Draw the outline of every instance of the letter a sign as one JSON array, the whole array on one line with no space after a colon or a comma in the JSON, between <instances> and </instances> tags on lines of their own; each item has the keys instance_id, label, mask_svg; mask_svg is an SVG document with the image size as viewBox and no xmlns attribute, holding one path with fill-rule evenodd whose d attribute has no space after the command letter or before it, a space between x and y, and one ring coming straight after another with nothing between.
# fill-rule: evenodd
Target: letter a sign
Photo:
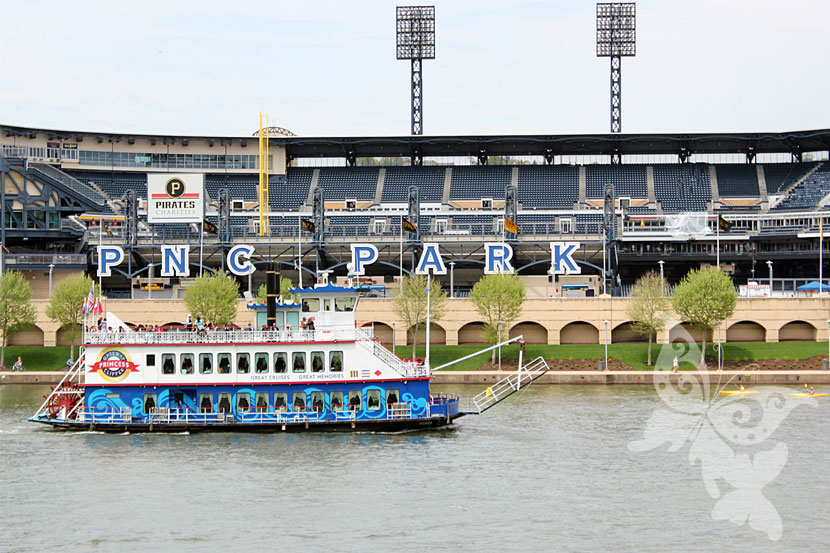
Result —
<instances>
[{"instance_id":1,"label":"letter a sign","mask_svg":"<svg viewBox=\"0 0 830 553\"><path fill-rule=\"evenodd\" d=\"M581 274L581 267L573 260L573 255L580 248L580 243L576 242L551 242L551 249L552 255L551 262L551 266L554 274Z\"/></svg>"}]
</instances>

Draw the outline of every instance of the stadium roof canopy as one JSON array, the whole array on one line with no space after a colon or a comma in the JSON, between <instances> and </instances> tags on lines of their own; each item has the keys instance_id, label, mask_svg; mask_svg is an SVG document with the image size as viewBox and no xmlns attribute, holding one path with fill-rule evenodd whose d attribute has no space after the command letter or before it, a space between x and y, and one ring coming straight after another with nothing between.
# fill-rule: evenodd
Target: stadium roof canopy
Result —
<instances>
[{"instance_id":1,"label":"stadium roof canopy","mask_svg":"<svg viewBox=\"0 0 830 553\"><path fill-rule=\"evenodd\" d=\"M683 156L694 154L746 154L750 156L763 153L793 153L830 151L830 129L800 131L752 133L637 134L527 135L509 135L362 137L271 137L271 144L284 146L290 158L341 157L349 158L409 156L432 157L462 156L577 155L650 155L663 154ZM88 138L115 142L146 139L153 139L167 143L190 141L216 142L221 144L250 143L259 140L254 137L225 137L104 133L52 130L0 125L0 130L7 136L28 136L45 135L51 139L75 140Z\"/></svg>"}]
</instances>

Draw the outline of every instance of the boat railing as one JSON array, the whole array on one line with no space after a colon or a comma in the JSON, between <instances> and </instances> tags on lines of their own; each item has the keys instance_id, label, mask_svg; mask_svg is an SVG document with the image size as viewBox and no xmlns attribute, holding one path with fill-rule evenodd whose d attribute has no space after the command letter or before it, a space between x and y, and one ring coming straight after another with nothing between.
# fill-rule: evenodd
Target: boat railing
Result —
<instances>
[{"instance_id":1,"label":"boat railing","mask_svg":"<svg viewBox=\"0 0 830 553\"><path fill-rule=\"evenodd\" d=\"M78 421L85 423L128 423L132 422L132 409L129 407L119 407L117 408L86 408L78 412Z\"/></svg>"},{"instance_id":2,"label":"boat railing","mask_svg":"<svg viewBox=\"0 0 830 553\"><path fill-rule=\"evenodd\" d=\"M355 334L360 330L349 326L310 330L290 329L253 330L249 329L229 329L170 330L160 332L148 331L86 331L85 342L90 345L101 344L173 344L226 343L230 344L243 343L313 342L350 341L358 339Z\"/></svg>"},{"instance_id":3,"label":"boat railing","mask_svg":"<svg viewBox=\"0 0 830 553\"><path fill-rule=\"evenodd\" d=\"M444 405L450 403L459 401L459 395L451 393L434 393L430 395L430 404L435 405Z\"/></svg>"},{"instance_id":4,"label":"boat railing","mask_svg":"<svg viewBox=\"0 0 830 553\"><path fill-rule=\"evenodd\" d=\"M362 345L377 357L385 364L391 367L403 376L412 377L424 377L428 376L428 368L423 365L413 362L403 361L379 342L375 340L372 334L361 328L355 328L355 341Z\"/></svg>"},{"instance_id":5,"label":"boat railing","mask_svg":"<svg viewBox=\"0 0 830 553\"><path fill-rule=\"evenodd\" d=\"M386 418L389 419L404 419L411 418L412 414L411 408L411 404L407 402L402 402L400 403L392 403L387 405Z\"/></svg>"}]
</instances>

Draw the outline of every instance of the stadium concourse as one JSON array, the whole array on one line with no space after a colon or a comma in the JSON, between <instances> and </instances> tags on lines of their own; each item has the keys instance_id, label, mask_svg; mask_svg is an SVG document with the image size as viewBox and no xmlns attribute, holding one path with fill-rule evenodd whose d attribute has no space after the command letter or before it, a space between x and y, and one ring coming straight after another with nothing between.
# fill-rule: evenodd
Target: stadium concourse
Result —
<instances>
[{"instance_id":1,"label":"stadium concourse","mask_svg":"<svg viewBox=\"0 0 830 553\"><path fill-rule=\"evenodd\" d=\"M437 243L450 271L438 278L459 302L432 338L441 343L467 343L480 339L480 322L464 298L483 273L485 243L506 242L513 248L512 265L528 286L530 300L521 331L541 343L603 342L605 312L615 314L608 340L635 340L624 318L626 296L636 278L650 270L663 271L671 286L692 268L720 264L746 295L772 295L739 301L732 337L747 340L827 339L828 299L798 292L796 287L821 278L830 285L830 245L819 234L830 226L830 129L773 133L523 136L296 137L286 131L269 136L267 187L261 187L258 137L155 136L38 129L0 125L0 164L4 205L3 267L25 272L38 299L48 298L50 287L69 274L94 273L98 245L121 247L125 259L102 282L107 301L142 322L159 323L146 300L172 302L164 315L178 313L182 290L201 269L225 269L227 251L242 243L256 247L255 274L240 278L241 291L254 294L265 278L265 262L276 261L282 275L307 286L325 273L333 282L346 279L353 243L375 244L380 254L361 282L378 301L363 302L366 323L376 322L376 333L388 341L393 319L387 298L394 295L400 276L411 272L425 243ZM154 210L178 199L169 188L162 203L148 189L173 177L187 183L198 176L198 218L184 222L172 217L162 220ZM582 274L551 275L551 242L579 243L575 256ZM188 276L160 274L162 246L189 246ZM18 335L17 342L60 343L61 335L41 314L36 328ZM399 332L395 341L405 343L407 333Z\"/></svg>"}]
</instances>

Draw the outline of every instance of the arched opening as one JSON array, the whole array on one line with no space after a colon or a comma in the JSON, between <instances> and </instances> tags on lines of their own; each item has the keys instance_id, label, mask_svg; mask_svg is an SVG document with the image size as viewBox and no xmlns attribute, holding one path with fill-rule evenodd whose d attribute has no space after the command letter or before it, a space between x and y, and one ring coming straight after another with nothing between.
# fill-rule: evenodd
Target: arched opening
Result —
<instances>
[{"instance_id":1,"label":"arched opening","mask_svg":"<svg viewBox=\"0 0 830 553\"><path fill-rule=\"evenodd\" d=\"M671 343L679 342L692 343L701 343L705 340L708 344L712 342L712 331L708 329L705 330L693 327L688 323L684 322L677 325L671 329L669 337Z\"/></svg>"},{"instance_id":2,"label":"arched opening","mask_svg":"<svg viewBox=\"0 0 830 553\"><path fill-rule=\"evenodd\" d=\"M430 345L442 345L446 344L446 333L442 326L435 323L431 323L430 328ZM412 346L415 336L415 328L411 326L407 332L407 344ZM418 332L418 345L424 345L425 341L425 327L422 326Z\"/></svg>"},{"instance_id":3,"label":"arched opening","mask_svg":"<svg viewBox=\"0 0 830 553\"><path fill-rule=\"evenodd\" d=\"M726 342L764 342L766 339L766 331L763 326L753 321L743 321L732 324L726 331Z\"/></svg>"},{"instance_id":4,"label":"arched opening","mask_svg":"<svg viewBox=\"0 0 830 553\"><path fill-rule=\"evenodd\" d=\"M611 343L635 343L648 342L648 336L639 333L634 327L632 322L627 322L619 325L612 330L611 337Z\"/></svg>"},{"instance_id":5,"label":"arched opening","mask_svg":"<svg viewBox=\"0 0 830 553\"><path fill-rule=\"evenodd\" d=\"M458 334L458 341L459 345L468 344L482 344L486 343L483 333L486 325L482 322L472 322L466 324L459 329Z\"/></svg>"},{"instance_id":6,"label":"arched opening","mask_svg":"<svg viewBox=\"0 0 830 553\"><path fill-rule=\"evenodd\" d=\"M44 331L35 325L32 325L16 332L10 335L8 341L8 345L13 346L44 346Z\"/></svg>"},{"instance_id":7,"label":"arched opening","mask_svg":"<svg viewBox=\"0 0 830 553\"><path fill-rule=\"evenodd\" d=\"M82 334L80 325L75 325L74 328L65 326L60 328L57 333L56 340L56 345L61 346L68 346L72 344L74 338L74 344L78 346L81 342Z\"/></svg>"},{"instance_id":8,"label":"arched opening","mask_svg":"<svg viewBox=\"0 0 830 553\"><path fill-rule=\"evenodd\" d=\"M792 321L782 326L779 330L778 336L779 342L784 341L816 341L817 329L809 323L804 321Z\"/></svg>"},{"instance_id":9,"label":"arched opening","mask_svg":"<svg viewBox=\"0 0 830 553\"><path fill-rule=\"evenodd\" d=\"M523 322L515 325L510 329L509 338L513 338L517 336L522 335L526 344L547 344L548 338L548 333L546 328L540 324L535 322Z\"/></svg>"},{"instance_id":10,"label":"arched opening","mask_svg":"<svg viewBox=\"0 0 830 553\"><path fill-rule=\"evenodd\" d=\"M591 324L586 322L578 321L567 324L560 330L560 344L599 344L599 330Z\"/></svg>"},{"instance_id":11,"label":"arched opening","mask_svg":"<svg viewBox=\"0 0 830 553\"><path fill-rule=\"evenodd\" d=\"M376 322L370 322L362 325L364 329L368 330L372 328L374 329L374 336L382 343L391 347L393 340L393 331L391 326L382 322L374 321Z\"/></svg>"}]
</instances>

